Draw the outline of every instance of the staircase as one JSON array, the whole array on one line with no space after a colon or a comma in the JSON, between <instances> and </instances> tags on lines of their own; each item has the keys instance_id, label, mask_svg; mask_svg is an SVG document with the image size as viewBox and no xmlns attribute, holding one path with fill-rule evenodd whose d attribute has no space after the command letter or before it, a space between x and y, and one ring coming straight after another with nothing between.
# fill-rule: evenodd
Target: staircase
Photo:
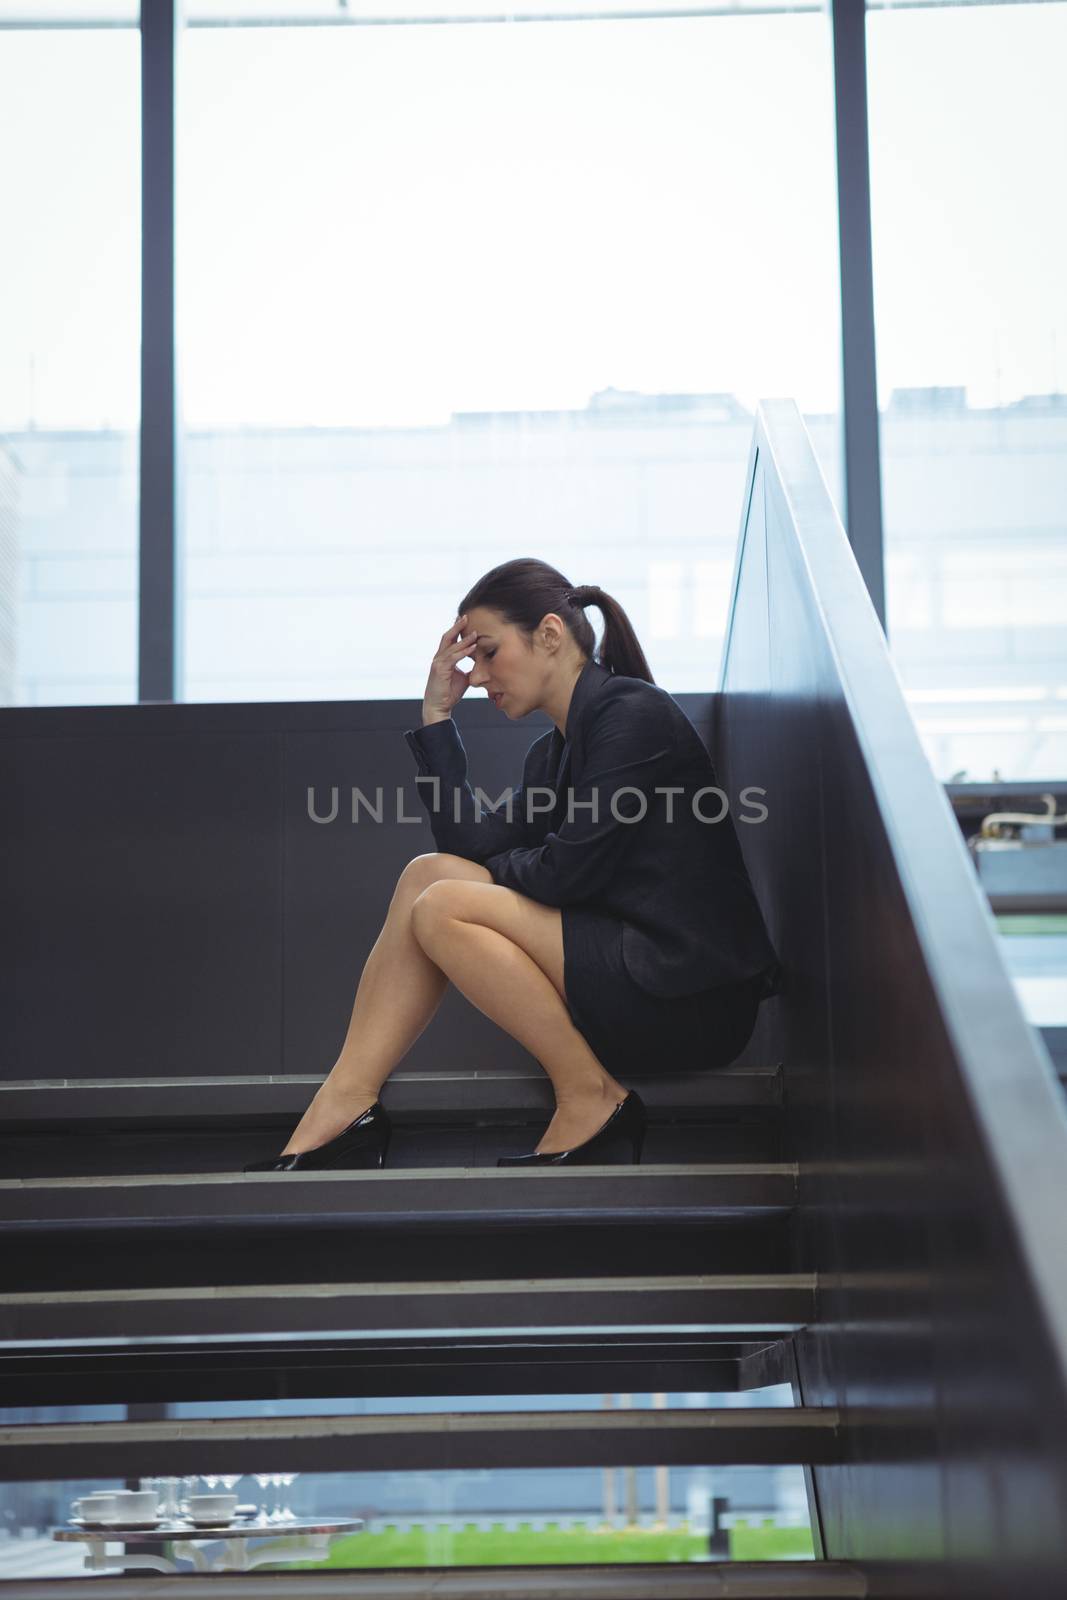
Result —
<instances>
[{"instance_id":1,"label":"staircase","mask_svg":"<svg viewBox=\"0 0 1067 1600\"><path fill-rule=\"evenodd\" d=\"M0 1407L103 1403L126 1408L117 1421L0 1427L0 1474L7 1480L261 1467L265 1449L297 1471L760 1463L801 1464L820 1558L814 1561L211 1574L12 1580L4 1600L129 1597L152 1586L235 1595L576 1600L861 1595L877 1600L1062 1600L1067 1554L1067 1120L1052 1064L1063 1039L1039 1036L1022 1014L957 825L927 759L802 419L791 401L762 403L753 434L719 690L685 699L729 795L755 783L768 797L763 825L739 832L789 983L732 1069L634 1080L653 1121L641 1168L498 1170L497 1155L531 1148L552 1110L547 1080L451 995L382 1094L397 1124L386 1173L243 1174L243 1163L279 1150L318 1078L224 1074L231 1063L326 1061L337 1018L350 1002L354 952L370 947L398 872L418 844L410 829L326 833L306 818L307 786L347 775L403 780L397 704L25 708L0 712L2 920L19 992L0 1012ZM786 1383L795 1403L783 1408L625 1411L477 1409L486 1398L747 1391ZM473 707L465 725L489 790L523 755L530 729L495 729ZM299 1416L226 1418L211 1405L283 1398L308 1403ZM366 1396L394 1401L389 1415L315 1415L316 1403ZM447 1397L447 1414L415 1413L406 1399ZM194 1399L208 1420L175 1419L166 1407Z\"/></svg>"},{"instance_id":2,"label":"staircase","mask_svg":"<svg viewBox=\"0 0 1067 1600\"><path fill-rule=\"evenodd\" d=\"M5 1277L0 1299L0 1405L120 1404L160 1413L138 1420L0 1428L0 1475L5 1481L256 1470L268 1456L296 1472L442 1471L460 1468L838 1463L842 1458L842 1418L831 1408L463 1412L463 1396L736 1391L793 1381L792 1336L817 1317L815 1277L790 1269L797 1168L782 1158L781 1076L774 1067L741 1066L716 1074L651 1078L636 1085L649 1107L650 1125L642 1166L517 1170L496 1168L496 1155L534 1144L552 1108L546 1078L527 1072L394 1073L383 1094L397 1127L385 1172L243 1174L242 1163L281 1145L314 1080L123 1084L11 1085L0 1091L7 1115L0 1217ZM358 1574L359 1594L862 1596L867 1593L860 1569L835 1562L529 1569ZM393 1397L390 1415L171 1419L168 1402L276 1398ZM447 1414L404 1414L403 1397L448 1395L456 1402ZM325 1589L344 1586L346 1573L300 1574Z\"/></svg>"}]
</instances>

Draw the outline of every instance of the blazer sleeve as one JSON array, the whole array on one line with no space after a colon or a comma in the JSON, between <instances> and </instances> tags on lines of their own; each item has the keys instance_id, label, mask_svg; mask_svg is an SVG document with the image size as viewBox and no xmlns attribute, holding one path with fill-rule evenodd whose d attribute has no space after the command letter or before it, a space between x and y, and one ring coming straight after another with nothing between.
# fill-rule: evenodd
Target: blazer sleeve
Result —
<instances>
[{"instance_id":1,"label":"blazer sleeve","mask_svg":"<svg viewBox=\"0 0 1067 1600\"><path fill-rule=\"evenodd\" d=\"M534 763L538 740L527 753L522 785L513 789L494 807L483 801L480 807L468 781L468 758L457 724L451 717L406 731L404 736L418 763L417 788L426 809L437 848L483 864L493 853L527 843L532 836L526 813L526 785Z\"/></svg>"},{"instance_id":2,"label":"blazer sleeve","mask_svg":"<svg viewBox=\"0 0 1067 1600\"><path fill-rule=\"evenodd\" d=\"M654 788L668 781L674 754L675 736L654 705L645 699L618 693L597 711L586 736L582 780L566 791L564 821L538 845L511 847L484 860L496 884L513 888L542 903L557 906L593 899L609 884L636 829L655 804Z\"/></svg>"}]
</instances>

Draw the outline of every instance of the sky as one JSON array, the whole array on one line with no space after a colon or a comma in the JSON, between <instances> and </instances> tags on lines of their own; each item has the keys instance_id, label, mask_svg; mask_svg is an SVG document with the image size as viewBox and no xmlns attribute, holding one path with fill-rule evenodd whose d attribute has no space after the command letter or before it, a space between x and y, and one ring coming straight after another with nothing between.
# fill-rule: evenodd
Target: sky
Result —
<instances>
[{"instance_id":1,"label":"sky","mask_svg":"<svg viewBox=\"0 0 1067 1600\"><path fill-rule=\"evenodd\" d=\"M643 21L379 28L189 30L182 46L179 116L179 340L184 417L191 427L442 424L453 411L583 407L598 389L735 393L745 404L789 394L806 413L837 409L839 376L836 211L829 25L819 12ZM1067 3L878 11L868 17L875 309L880 403L899 385L964 385L974 406L1067 387L1067 208L1057 203L1067 136L1061 65L1067 57ZM0 32L0 175L10 247L0 253L0 428L137 426L139 267L138 37L134 30Z\"/></svg>"}]
</instances>

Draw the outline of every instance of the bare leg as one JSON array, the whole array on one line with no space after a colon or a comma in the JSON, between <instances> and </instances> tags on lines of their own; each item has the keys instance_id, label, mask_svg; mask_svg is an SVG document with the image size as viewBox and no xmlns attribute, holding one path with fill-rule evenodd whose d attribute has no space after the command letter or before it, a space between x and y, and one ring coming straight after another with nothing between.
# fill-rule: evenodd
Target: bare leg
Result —
<instances>
[{"instance_id":1,"label":"bare leg","mask_svg":"<svg viewBox=\"0 0 1067 1600\"><path fill-rule=\"evenodd\" d=\"M383 926L360 977L347 1034L336 1063L318 1090L281 1154L309 1150L327 1142L374 1103L385 1080L426 1027L439 1006L449 980L415 939L411 924L412 905L427 886L443 877L467 878L486 883L493 881L485 867L452 855L434 852L414 858L401 873Z\"/></svg>"},{"instance_id":2,"label":"bare leg","mask_svg":"<svg viewBox=\"0 0 1067 1600\"><path fill-rule=\"evenodd\" d=\"M410 916L413 934L437 966L469 1000L534 1054L552 1081L558 1107L536 1148L543 1153L564 1150L591 1137L628 1092L604 1068L572 1021L562 995L548 973L554 968L552 936L561 974L562 957L559 912L495 885L488 892L478 884L444 880L432 884L417 900ZM536 949L544 965L527 952Z\"/></svg>"}]
</instances>

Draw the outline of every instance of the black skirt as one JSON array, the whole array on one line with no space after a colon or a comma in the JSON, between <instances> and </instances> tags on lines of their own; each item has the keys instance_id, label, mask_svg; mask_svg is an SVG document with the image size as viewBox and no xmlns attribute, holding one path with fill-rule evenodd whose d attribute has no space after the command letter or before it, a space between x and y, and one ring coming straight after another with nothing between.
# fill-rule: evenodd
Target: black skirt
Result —
<instances>
[{"instance_id":1,"label":"black skirt","mask_svg":"<svg viewBox=\"0 0 1067 1600\"><path fill-rule=\"evenodd\" d=\"M772 990L766 973L682 996L664 997L653 995L634 982L625 965L622 952L623 921L574 905L563 908L564 980L568 1010L574 1024L606 1070L622 1078L651 1071L686 1072L727 1066L739 1056L753 1034L760 1002Z\"/></svg>"}]
</instances>

